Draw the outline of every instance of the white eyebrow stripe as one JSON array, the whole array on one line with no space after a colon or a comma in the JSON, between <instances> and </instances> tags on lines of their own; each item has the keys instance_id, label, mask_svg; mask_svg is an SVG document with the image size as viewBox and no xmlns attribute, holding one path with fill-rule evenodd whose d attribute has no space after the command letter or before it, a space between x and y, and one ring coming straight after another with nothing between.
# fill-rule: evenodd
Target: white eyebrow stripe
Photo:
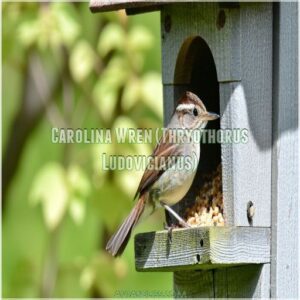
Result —
<instances>
[{"instance_id":1,"label":"white eyebrow stripe","mask_svg":"<svg viewBox=\"0 0 300 300\"><path fill-rule=\"evenodd\" d=\"M180 111L182 110L186 110L193 109L195 106L195 104L191 104L192 103L188 104L181 104L178 106L177 106L176 110Z\"/></svg>"}]
</instances>

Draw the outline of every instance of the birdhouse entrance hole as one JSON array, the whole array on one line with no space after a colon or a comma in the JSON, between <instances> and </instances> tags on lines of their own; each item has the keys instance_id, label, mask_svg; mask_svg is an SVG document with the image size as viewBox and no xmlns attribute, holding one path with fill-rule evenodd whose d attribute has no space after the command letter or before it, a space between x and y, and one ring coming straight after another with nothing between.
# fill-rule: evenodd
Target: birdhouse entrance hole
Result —
<instances>
[{"instance_id":1,"label":"birdhouse entrance hole","mask_svg":"<svg viewBox=\"0 0 300 300\"><path fill-rule=\"evenodd\" d=\"M207 140L210 133L205 133L206 139L201 141L201 150L200 161L197 173L192 186L186 197L186 199L179 204L179 211L192 225L203 226L220 226L224 225L223 210L222 183L221 152L221 146L213 137L211 141ZM176 101L184 91L190 91L196 94L202 100L208 111L220 114L219 86L216 68L212 53L206 42L200 36L187 38L181 47L177 58L174 79L174 100ZM209 122L206 128L213 134L220 128L220 120Z\"/></svg>"}]
</instances>

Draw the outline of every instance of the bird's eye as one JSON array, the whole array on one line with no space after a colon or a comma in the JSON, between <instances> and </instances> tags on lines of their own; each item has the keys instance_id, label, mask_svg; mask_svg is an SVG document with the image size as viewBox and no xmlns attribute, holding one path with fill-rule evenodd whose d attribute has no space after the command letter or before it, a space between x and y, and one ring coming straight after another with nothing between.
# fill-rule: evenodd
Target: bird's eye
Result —
<instances>
[{"instance_id":1,"label":"bird's eye","mask_svg":"<svg viewBox=\"0 0 300 300\"><path fill-rule=\"evenodd\" d=\"M193 110L193 114L195 117L198 116L198 111L195 107Z\"/></svg>"}]
</instances>

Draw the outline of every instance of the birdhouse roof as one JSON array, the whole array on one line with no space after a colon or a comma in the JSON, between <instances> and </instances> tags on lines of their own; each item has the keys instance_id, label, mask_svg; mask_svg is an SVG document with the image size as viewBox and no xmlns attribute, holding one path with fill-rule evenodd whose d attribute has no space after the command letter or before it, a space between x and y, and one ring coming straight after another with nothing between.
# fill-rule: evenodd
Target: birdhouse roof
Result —
<instances>
[{"instance_id":1,"label":"birdhouse roof","mask_svg":"<svg viewBox=\"0 0 300 300\"><path fill-rule=\"evenodd\" d=\"M158 1L151 1L133 0L129 1L123 0L90 0L90 8L92 12L102 12L118 10L123 9L130 10L128 11L132 10L135 12L157 10L159 9L161 5L171 3L186 2L184 1L172 1L168 0ZM196 1L189 1L192 2L198 2Z\"/></svg>"}]
</instances>

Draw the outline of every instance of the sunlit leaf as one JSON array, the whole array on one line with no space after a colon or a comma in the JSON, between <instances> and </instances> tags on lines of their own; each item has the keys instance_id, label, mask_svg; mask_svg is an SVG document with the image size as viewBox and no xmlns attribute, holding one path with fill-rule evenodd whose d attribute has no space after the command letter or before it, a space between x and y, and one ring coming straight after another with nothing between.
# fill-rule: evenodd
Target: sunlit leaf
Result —
<instances>
[{"instance_id":1,"label":"sunlit leaf","mask_svg":"<svg viewBox=\"0 0 300 300\"><path fill-rule=\"evenodd\" d=\"M100 292L103 297L111 297L116 289L118 285L119 280L124 278L128 272L128 266L125 260L121 258L112 258L106 251L101 251L95 255L90 263L83 272L80 281L83 286L88 287L92 287L96 289Z\"/></svg>"},{"instance_id":2,"label":"sunlit leaf","mask_svg":"<svg viewBox=\"0 0 300 300\"><path fill-rule=\"evenodd\" d=\"M111 121L115 114L114 114L116 107L118 99L119 89L124 85L127 80L128 74L128 64L123 58L119 57L115 57L109 64L101 77L97 82L94 88L93 93L93 98L98 107L100 114L104 121L109 122Z\"/></svg>"},{"instance_id":3,"label":"sunlit leaf","mask_svg":"<svg viewBox=\"0 0 300 300\"><path fill-rule=\"evenodd\" d=\"M39 25L37 20L27 20L29 21L25 21L20 25L18 34L19 36L20 41L23 45L28 47L29 46L36 42L37 39L39 34Z\"/></svg>"},{"instance_id":4,"label":"sunlit leaf","mask_svg":"<svg viewBox=\"0 0 300 300\"><path fill-rule=\"evenodd\" d=\"M127 275L128 271L128 264L122 258L118 258L114 260L114 270L118 278L121 279L125 277Z\"/></svg>"},{"instance_id":5,"label":"sunlit leaf","mask_svg":"<svg viewBox=\"0 0 300 300\"><path fill-rule=\"evenodd\" d=\"M101 78L108 86L108 88L113 88L115 89L119 87L124 85L127 81L131 70L128 61L123 57L118 55L113 57L108 64Z\"/></svg>"},{"instance_id":6,"label":"sunlit leaf","mask_svg":"<svg viewBox=\"0 0 300 300\"><path fill-rule=\"evenodd\" d=\"M115 23L108 23L110 24L106 25L101 34L98 43L97 49L101 56L104 57L111 51L114 50L121 50L124 48L125 42L125 33L123 29L119 24Z\"/></svg>"},{"instance_id":7,"label":"sunlit leaf","mask_svg":"<svg viewBox=\"0 0 300 300\"><path fill-rule=\"evenodd\" d=\"M55 15L57 23L57 28L59 31L62 40L66 45L71 46L80 33L80 26L77 19L76 18L74 7L69 5L66 3L64 3L57 2L52 4L52 10Z\"/></svg>"},{"instance_id":8,"label":"sunlit leaf","mask_svg":"<svg viewBox=\"0 0 300 300\"><path fill-rule=\"evenodd\" d=\"M70 67L72 75L75 80L75 81L80 82L84 80L90 73L92 70L95 63L95 54L89 43L85 40L79 40L81 41L77 42L73 50L72 51L70 59Z\"/></svg>"},{"instance_id":9,"label":"sunlit leaf","mask_svg":"<svg viewBox=\"0 0 300 300\"><path fill-rule=\"evenodd\" d=\"M135 78L131 78L127 83L124 88L124 90L122 100L122 109L125 111L127 111L131 109L137 103L140 98L141 92L140 84L139 80Z\"/></svg>"},{"instance_id":10,"label":"sunlit leaf","mask_svg":"<svg viewBox=\"0 0 300 300\"><path fill-rule=\"evenodd\" d=\"M91 186L90 182L81 167L73 163L68 169L67 173L67 177L71 196L70 197L69 211L71 216L75 223L81 225L84 218L86 206L86 199L89 195L91 191Z\"/></svg>"},{"instance_id":11,"label":"sunlit leaf","mask_svg":"<svg viewBox=\"0 0 300 300\"><path fill-rule=\"evenodd\" d=\"M93 180L95 186L100 186L105 178L108 172L108 171L105 167L103 159L103 155L111 156L114 152L114 145L112 144L94 144L96 145L92 145L91 150L92 159L93 163L93 169L94 173Z\"/></svg>"},{"instance_id":12,"label":"sunlit leaf","mask_svg":"<svg viewBox=\"0 0 300 300\"><path fill-rule=\"evenodd\" d=\"M51 45L55 47L56 46L60 44L61 40L60 35L57 29L57 25L56 18L51 9L43 9L45 10L41 10L41 12L39 16L39 22L38 26L39 30L39 35L37 41L39 48L44 50L51 46Z\"/></svg>"},{"instance_id":13,"label":"sunlit leaf","mask_svg":"<svg viewBox=\"0 0 300 300\"><path fill-rule=\"evenodd\" d=\"M117 93L116 89L110 88L111 89L107 88L109 87L105 82L105 80L99 80L95 86L93 93L93 98L98 108L100 114L102 118L105 122L109 122L113 117L117 102Z\"/></svg>"},{"instance_id":14,"label":"sunlit leaf","mask_svg":"<svg viewBox=\"0 0 300 300\"><path fill-rule=\"evenodd\" d=\"M143 170L138 171L136 168L126 170L118 171L115 172L115 181L114 179L115 184L121 188L127 195L129 197L133 198L135 194L138 187L139 181L141 179L143 172Z\"/></svg>"},{"instance_id":15,"label":"sunlit leaf","mask_svg":"<svg viewBox=\"0 0 300 300\"><path fill-rule=\"evenodd\" d=\"M59 224L63 217L67 207L68 195L68 189L66 181L65 171L61 165L57 163L48 163L39 171L34 180L29 198L31 203L34 204L41 203L45 222L48 228L52 230Z\"/></svg>"},{"instance_id":16,"label":"sunlit leaf","mask_svg":"<svg viewBox=\"0 0 300 300\"><path fill-rule=\"evenodd\" d=\"M82 169L78 165L74 164L72 164L68 169L67 176L72 192L79 196L86 197L88 196L91 190L91 188L90 183L86 175Z\"/></svg>"},{"instance_id":17,"label":"sunlit leaf","mask_svg":"<svg viewBox=\"0 0 300 300\"><path fill-rule=\"evenodd\" d=\"M75 223L79 225L82 224L82 223L84 219L86 209L86 205L83 200L82 198L73 197L70 201L69 210L71 216Z\"/></svg>"},{"instance_id":18,"label":"sunlit leaf","mask_svg":"<svg viewBox=\"0 0 300 300\"><path fill-rule=\"evenodd\" d=\"M162 85L161 76L157 73L151 72L153 73L147 73L142 79L142 99L158 116L162 116L163 107L162 94Z\"/></svg>"},{"instance_id":19,"label":"sunlit leaf","mask_svg":"<svg viewBox=\"0 0 300 300\"><path fill-rule=\"evenodd\" d=\"M91 267L93 266L87 266L83 271L80 277L80 285L84 288L82 289L88 290L90 289L95 281L96 277L95 270Z\"/></svg>"},{"instance_id":20,"label":"sunlit leaf","mask_svg":"<svg viewBox=\"0 0 300 300\"><path fill-rule=\"evenodd\" d=\"M128 36L128 40L129 48L133 51L143 51L148 49L152 46L153 40L153 38L151 34L147 28L140 26L134 26L130 31Z\"/></svg>"},{"instance_id":21,"label":"sunlit leaf","mask_svg":"<svg viewBox=\"0 0 300 300\"><path fill-rule=\"evenodd\" d=\"M123 115L121 115L115 119L112 129L116 134L115 135L116 139L115 144L115 154L120 155L131 155L136 154L134 150L135 148L135 140L132 141L129 137L128 133L129 131L128 129L132 130L136 130L137 126L133 119Z\"/></svg>"},{"instance_id":22,"label":"sunlit leaf","mask_svg":"<svg viewBox=\"0 0 300 300\"><path fill-rule=\"evenodd\" d=\"M135 121L130 118L126 116L122 115L115 119L113 126L113 130L116 130L118 128L132 128L136 129L137 127Z\"/></svg>"}]
</instances>

